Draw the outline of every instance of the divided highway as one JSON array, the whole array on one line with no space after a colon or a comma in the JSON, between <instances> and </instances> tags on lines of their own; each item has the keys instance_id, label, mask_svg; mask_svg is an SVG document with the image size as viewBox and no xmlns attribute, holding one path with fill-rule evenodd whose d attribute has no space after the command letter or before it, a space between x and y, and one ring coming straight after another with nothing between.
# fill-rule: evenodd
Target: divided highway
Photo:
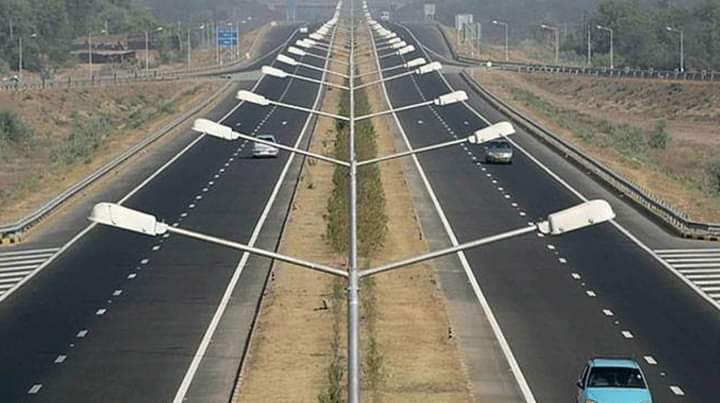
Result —
<instances>
[{"instance_id":1,"label":"divided highway","mask_svg":"<svg viewBox=\"0 0 720 403\"><path fill-rule=\"evenodd\" d=\"M243 342L248 335L269 268L269 260L251 257L245 265L239 264L243 254L177 237L154 239L95 225L32 279L0 304L0 363L0 402L172 402L186 374L231 279L238 280L227 309L213 341L233 340L228 344L211 343L197 374L202 382L190 383L187 401L227 402L243 353ZM259 245L274 249L287 212L301 162L296 157L290 165L287 152L274 159L252 160L248 142L230 143L203 136L188 146L175 160L124 201L124 205L154 214L175 225L245 243L256 237ZM306 113L243 103L229 112L223 122L238 131L255 134L272 133L283 144L296 144L302 131L302 147L312 130L301 131L310 119ZM293 80L263 78L255 90L271 99L312 107L319 89L316 84ZM296 73L321 80L319 72L300 67ZM322 60L306 58L305 63L322 66ZM10 256L2 255L0 261L7 261Z\"/></svg>"},{"instance_id":2,"label":"divided highway","mask_svg":"<svg viewBox=\"0 0 720 403\"><path fill-rule=\"evenodd\" d=\"M655 258L613 225L604 225L555 238L536 234L468 251L465 256L492 309L536 400L542 402L574 401L576 392L575 381L586 360L596 356L632 357L642 364L657 402L710 402L716 400L715 382L720 378L720 311L668 270ZM513 165L489 165L484 163L482 146L462 146L419 155L419 159L457 238L462 242L520 227L582 201L577 194L546 171L543 161L516 149ZM386 85L393 107L416 103L450 92L447 83L452 83L453 90L466 90L471 98L470 103L439 107L430 107L398 113L398 117L413 148L468 136L475 130L505 119L496 112L479 115L475 110L492 111L457 74L447 74L447 81L437 73L390 81ZM530 149L537 142L520 130L512 139L521 147ZM417 48L422 49L402 27L393 24L392 29ZM381 59L384 68L404 62L398 55ZM637 215L635 211L613 198L614 208ZM407 60L420 56L433 59L426 54L414 53L406 56Z\"/></svg>"}]
</instances>

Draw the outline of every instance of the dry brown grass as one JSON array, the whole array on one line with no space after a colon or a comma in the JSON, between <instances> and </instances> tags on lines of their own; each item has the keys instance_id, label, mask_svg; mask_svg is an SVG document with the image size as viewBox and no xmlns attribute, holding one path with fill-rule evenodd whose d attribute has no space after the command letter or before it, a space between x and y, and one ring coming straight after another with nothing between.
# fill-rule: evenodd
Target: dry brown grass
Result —
<instances>
[{"instance_id":1,"label":"dry brown grass","mask_svg":"<svg viewBox=\"0 0 720 403\"><path fill-rule=\"evenodd\" d=\"M49 90L36 92L0 92L0 107L14 110L36 133L29 147L13 147L5 149L3 160L4 169L0 171L0 189L4 190L0 196L0 222L7 222L21 217L110 160L151 133L169 122L193 104L207 97L219 88L221 82L198 82L184 81L147 83L135 86L123 86L94 89ZM105 138L93 153L72 163L61 162L61 151L72 131L77 129L73 123L73 114L78 122L88 122L100 116L108 116L113 125ZM157 109L162 103L169 107L163 110ZM136 125L128 124L134 115ZM147 115L140 115L144 111L148 111Z\"/></svg>"}]
</instances>

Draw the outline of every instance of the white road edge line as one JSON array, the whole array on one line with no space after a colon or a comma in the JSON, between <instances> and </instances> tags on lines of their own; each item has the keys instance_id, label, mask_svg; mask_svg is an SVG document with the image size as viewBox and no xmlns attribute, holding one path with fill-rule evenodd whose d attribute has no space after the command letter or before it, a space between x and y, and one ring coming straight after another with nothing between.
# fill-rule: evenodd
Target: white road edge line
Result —
<instances>
[{"instance_id":1,"label":"white road edge line","mask_svg":"<svg viewBox=\"0 0 720 403\"><path fill-rule=\"evenodd\" d=\"M232 294L250 256L250 253L244 253L233 274L217 309L209 325L173 400L173 403L183 403L183 402L197 371L230 300ZM272 207L288 172L297 154L291 153L284 167L269 199L257 223L249 241L248 245L253 246L257 240ZM303 140L313 115L309 114L294 146L297 149ZM322 93L322 85L319 85L315 101L312 109L317 109ZM331 58L327 58L324 68L326 71ZM323 71L321 81L324 82L327 74Z\"/></svg>"},{"instance_id":2,"label":"white road edge line","mask_svg":"<svg viewBox=\"0 0 720 403\"><path fill-rule=\"evenodd\" d=\"M457 253L458 257L475 294L482 308L505 357L521 392L527 403L536 403L536 400L502 331L489 303L483 293L472 271L464 253L462 251ZM438 214L442 222L446 232L453 246L459 245L458 240L452 228L416 155L410 155ZM413 149L396 113L391 113L402 135L406 147L409 151ZM392 108L392 103L390 100L385 83L381 84L387 104ZM379 61L376 57L377 70L381 69ZM375 41L372 37L373 50L375 50ZM429 60L429 56L425 53Z\"/></svg>"},{"instance_id":3,"label":"white road edge line","mask_svg":"<svg viewBox=\"0 0 720 403\"><path fill-rule=\"evenodd\" d=\"M16 286L0 296L0 304L22 286L33 278L85 235L98 224L92 223L57 250L55 254L15 285ZM116 203L121 205L142 189L150 182L159 175L206 136L201 133L197 138L190 143L171 159L159 168ZM240 102L221 118L220 122L224 121L240 107L245 101ZM252 89L254 91L260 84L265 77L263 75L255 84Z\"/></svg>"}]
</instances>

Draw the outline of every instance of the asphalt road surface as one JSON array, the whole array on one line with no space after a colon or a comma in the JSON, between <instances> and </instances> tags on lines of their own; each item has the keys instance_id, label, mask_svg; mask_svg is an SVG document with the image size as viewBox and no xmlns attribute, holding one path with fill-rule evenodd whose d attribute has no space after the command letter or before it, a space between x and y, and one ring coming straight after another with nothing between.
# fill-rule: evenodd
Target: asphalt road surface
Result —
<instances>
[{"instance_id":1,"label":"asphalt road surface","mask_svg":"<svg viewBox=\"0 0 720 403\"><path fill-rule=\"evenodd\" d=\"M231 318L224 318L213 341L234 338L232 347L210 343L207 359L201 361L198 378L211 383L191 383L187 401L227 401L243 354L242 341L247 337L270 263L265 259L251 258L242 266L241 253L174 236L156 239L96 225L31 280L0 304L0 362L0 402L162 402L173 401L233 276L240 276L227 308ZM282 151L277 159L251 160L249 143L227 142L203 136L172 163L124 202L128 206L154 214L166 221L190 229L245 243L256 237L259 244L273 249L286 214L299 167L285 171L289 156ZM295 144L308 117L305 113L278 108L243 104L230 112L223 123L249 134L273 134L282 144ZM301 81L264 78L255 91L275 100L311 107L319 86ZM301 67L296 73L320 79L319 73ZM320 66L321 61L309 58L305 62ZM268 222L261 231L259 222Z\"/></svg>"}]
</instances>

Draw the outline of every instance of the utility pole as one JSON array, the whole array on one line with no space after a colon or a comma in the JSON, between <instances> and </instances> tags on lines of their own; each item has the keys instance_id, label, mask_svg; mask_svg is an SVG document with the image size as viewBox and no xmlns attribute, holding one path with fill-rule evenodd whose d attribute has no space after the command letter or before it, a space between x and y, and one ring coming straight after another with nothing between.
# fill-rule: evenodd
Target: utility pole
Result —
<instances>
[{"instance_id":1,"label":"utility pole","mask_svg":"<svg viewBox=\"0 0 720 403\"><path fill-rule=\"evenodd\" d=\"M589 26L588 25L587 34L587 65L589 68L592 64L591 57L592 59L592 49L591 34L591 30Z\"/></svg>"}]
</instances>

